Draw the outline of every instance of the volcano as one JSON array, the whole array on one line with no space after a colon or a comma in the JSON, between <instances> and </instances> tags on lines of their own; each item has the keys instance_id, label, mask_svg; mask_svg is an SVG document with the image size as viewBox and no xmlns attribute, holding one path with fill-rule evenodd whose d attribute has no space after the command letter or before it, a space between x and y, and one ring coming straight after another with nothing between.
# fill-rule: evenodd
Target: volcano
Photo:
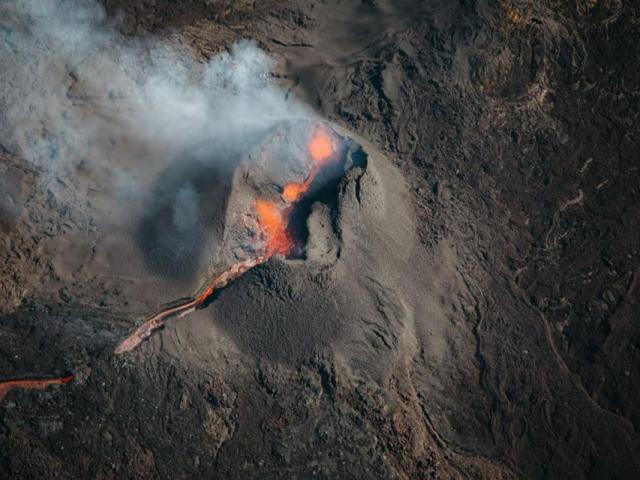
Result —
<instances>
[{"instance_id":1,"label":"volcano","mask_svg":"<svg viewBox=\"0 0 640 480\"><path fill-rule=\"evenodd\" d=\"M304 250L296 237L294 223L300 221L299 215L294 215L298 203L318 179L318 175L326 164L335 163L345 164L337 136L330 136L325 127L316 125L307 143L307 151L297 152L298 149L291 147L294 140L288 136L276 133L277 143L270 141L270 146L279 145L281 151L257 151L259 159L256 170L260 170L262 174L266 171L264 163L269 161L268 157L295 152L309 165L301 182L286 182L281 189L281 202L265 199L268 193L254 191L253 208L234 202L230 202L231 222L239 223L233 217L240 218L241 225L231 225L230 229L235 228L237 238L230 241L238 244L230 247L236 257L230 267L217 276L199 293L192 299L170 306L150 318L116 348L116 353L123 353L131 350L150 337L154 331L164 327L165 321L174 316L183 316L197 309L204 307L215 293L249 270L265 262L277 254L287 256L292 255L294 250ZM244 178L250 178L250 173L244 167L240 175ZM233 192L243 188L238 182L234 182L236 188ZM234 199L243 196L237 194Z\"/></svg>"},{"instance_id":2,"label":"volcano","mask_svg":"<svg viewBox=\"0 0 640 480\"><path fill-rule=\"evenodd\" d=\"M212 316L253 350L259 348L262 354L281 359L296 358L309 348L320 353L330 345L331 336L341 331L354 342L363 342L362 325L342 324L341 317L380 317L376 322L381 341L389 347L402 341L413 315L425 308L416 297L399 293L411 291L402 274L416 257L416 235L408 206L402 198L408 196L398 173L387 167L381 177L380 170L388 163L370 146L366 149L347 132L340 128L308 123L279 126L248 153L234 174L227 209L223 241L216 262L221 270L192 298L172 305L152 316L117 347L116 353L130 352L173 317L180 317L211 305ZM268 283L252 288L270 291L272 283L297 294L287 301L262 299L262 306L243 299L245 293L238 293L234 283L254 268ZM255 330L243 320L247 315L255 321L265 320L270 335L246 336L246 329ZM385 291L375 302L365 303L359 301L379 291ZM317 286L305 294L304 278L312 278ZM367 375L383 375L384 368L367 368ZM387 285L374 280L377 272L384 271ZM357 351L357 357L375 356L374 352ZM353 352L345 352L345 358L351 357ZM323 318L317 318L317 312L323 312ZM282 264L274 270L271 264ZM290 180L293 175L302 180Z\"/></svg>"},{"instance_id":3,"label":"volcano","mask_svg":"<svg viewBox=\"0 0 640 480\"><path fill-rule=\"evenodd\" d=\"M0 3L0 392L0 478L441 479L640 479L640 335L638 289L640 230L638 76L640 6L616 0L431 2L400 0L302 2L83 0L8 0Z\"/></svg>"}]
</instances>

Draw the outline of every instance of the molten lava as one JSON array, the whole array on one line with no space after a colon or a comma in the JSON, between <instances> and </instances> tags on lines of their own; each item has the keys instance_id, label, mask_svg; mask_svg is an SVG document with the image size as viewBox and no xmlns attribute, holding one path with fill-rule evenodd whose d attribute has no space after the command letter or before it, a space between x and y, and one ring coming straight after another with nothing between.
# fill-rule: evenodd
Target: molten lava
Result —
<instances>
[{"instance_id":1,"label":"molten lava","mask_svg":"<svg viewBox=\"0 0 640 480\"><path fill-rule=\"evenodd\" d=\"M317 163L324 163L333 155L333 143L331 139L324 129L318 128L313 136L309 145L309 150L313 159Z\"/></svg>"},{"instance_id":2,"label":"molten lava","mask_svg":"<svg viewBox=\"0 0 640 480\"><path fill-rule=\"evenodd\" d=\"M322 128L318 128L316 131L309 144L309 150L311 158L313 162L311 169L307 177L301 183L291 182L286 185L283 189L282 196L287 203L292 203L298 200L301 196L307 192L316 176L327 161L332 158L334 148L332 140Z\"/></svg>"},{"instance_id":3,"label":"molten lava","mask_svg":"<svg viewBox=\"0 0 640 480\"><path fill-rule=\"evenodd\" d=\"M163 310L146 321L116 348L115 353L119 354L132 350L149 337L157 330L163 328L166 321L175 316L180 317L205 306L208 300L216 290L224 287L250 269L266 261L274 255L289 255L294 247L295 243L289 232L289 217L295 204L309 189L313 181L323 166L334 157L334 144L328 133L323 128L317 127L308 145L309 153L312 164L307 176L301 183L291 182L284 186L282 193L283 205L268 200L257 198L255 206L258 225L261 231L260 240L265 243L256 247L257 257L236 263L212 281L205 290L192 300Z\"/></svg>"},{"instance_id":4,"label":"molten lava","mask_svg":"<svg viewBox=\"0 0 640 480\"><path fill-rule=\"evenodd\" d=\"M298 183L292 182L287 184L283 189L282 196L285 201L289 203L292 203L296 201L308 190L308 186L306 181L302 183Z\"/></svg>"},{"instance_id":5,"label":"molten lava","mask_svg":"<svg viewBox=\"0 0 640 480\"><path fill-rule=\"evenodd\" d=\"M288 255L292 249L293 243L287 231L287 219L283 216L283 212L279 209L277 204L266 200L258 199L256 202L256 210L258 219L258 223L264 235L266 244L265 251L265 256L270 257L276 254Z\"/></svg>"},{"instance_id":6,"label":"molten lava","mask_svg":"<svg viewBox=\"0 0 640 480\"><path fill-rule=\"evenodd\" d=\"M64 377L58 378L36 379L25 379L4 381L0 382L0 401L5 397L10 390L19 389L43 390L52 385L61 385L70 383L73 379L72 374Z\"/></svg>"}]
</instances>

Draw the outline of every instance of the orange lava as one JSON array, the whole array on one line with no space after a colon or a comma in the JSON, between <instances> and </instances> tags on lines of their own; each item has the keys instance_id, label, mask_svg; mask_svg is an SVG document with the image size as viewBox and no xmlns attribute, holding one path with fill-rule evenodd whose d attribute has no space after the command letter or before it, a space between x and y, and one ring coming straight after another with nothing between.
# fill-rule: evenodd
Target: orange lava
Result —
<instances>
[{"instance_id":1,"label":"orange lava","mask_svg":"<svg viewBox=\"0 0 640 480\"><path fill-rule=\"evenodd\" d=\"M322 163L332 156L333 150L333 143L331 139L324 129L318 128L310 142L309 149L311 156L316 163Z\"/></svg>"},{"instance_id":2,"label":"orange lava","mask_svg":"<svg viewBox=\"0 0 640 480\"><path fill-rule=\"evenodd\" d=\"M298 200L308 189L312 181L312 177L308 177L305 181L301 183L297 183L293 182L287 184L284 188L282 194L283 199L288 203L292 203Z\"/></svg>"},{"instance_id":3,"label":"orange lava","mask_svg":"<svg viewBox=\"0 0 640 480\"><path fill-rule=\"evenodd\" d=\"M70 383L73 379L72 374L61 378L39 379L32 379L10 380L0 382L0 401L4 398L10 390L20 388L20 389L43 390L52 385L61 385Z\"/></svg>"},{"instance_id":4,"label":"orange lava","mask_svg":"<svg viewBox=\"0 0 640 480\"><path fill-rule=\"evenodd\" d=\"M296 202L303 194L307 192L316 176L327 161L332 158L334 147L332 140L323 128L317 128L308 146L310 155L313 161L313 164L307 177L301 183L291 182L284 186L282 194L282 198L288 203Z\"/></svg>"},{"instance_id":5,"label":"orange lava","mask_svg":"<svg viewBox=\"0 0 640 480\"><path fill-rule=\"evenodd\" d=\"M266 238L267 245L266 246L265 256L269 257L278 254L286 255L290 253L293 243L287 231L287 221L282 212L274 202L258 199L256 202L256 209L258 218L258 222Z\"/></svg>"},{"instance_id":6,"label":"orange lava","mask_svg":"<svg viewBox=\"0 0 640 480\"><path fill-rule=\"evenodd\" d=\"M294 244L287 231L287 217L291 210L290 205L279 209L275 203L264 200L258 199L256 205L259 225L267 238L266 256L270 256L278 253L286 255L291 252ZM291 205L300 199L309 189L316 176L327 161L332 158L334 148L333 141L323 128L318 127L308 145L309 151L313 164L307 177L301 182L291 182L285 185L281 195L287 204Z\"/></svg>"}]
</instances>

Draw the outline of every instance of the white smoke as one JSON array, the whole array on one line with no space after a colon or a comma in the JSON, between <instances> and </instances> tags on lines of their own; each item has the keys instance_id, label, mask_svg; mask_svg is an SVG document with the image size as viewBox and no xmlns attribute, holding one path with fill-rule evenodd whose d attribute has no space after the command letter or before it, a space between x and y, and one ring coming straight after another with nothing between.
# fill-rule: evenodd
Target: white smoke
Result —
<instances>
[{"instance_id":1,"label":"white smoke","mask_svg":"<svg viewBox=\"0 0 640 480\"><path fill-rule=\"evenodd\" d=\"M215 153L218 159L220 145L230 148L245 141L247 135L266 129L286 119L312 115L308 110L291 99L272 81L270 74L274 61L251 42L241 42L204 64L196 61L188 52L180 51L165 41L148 37L135 39L121 35L106 16L102 7L93 0L20 0L0 3L0 144L27 159L44 174L59 175L61 170L81 167L86 169L108 171L119 185L133 182L134 175L122 171L123 159L172 158L189 149L204 158Z\"/></svg>"},{"instance_id":2,"label":"white smoke","mask_svg":"<svg viewBox=\"0 0 640 480\"><path fill-rule=\"evenodd\" d=\"M175 196L175 201L173 213L173 222L176 228L180 231L188 231L194 228L197 222L198 210L198 204L197 193L191 184L187 184L179 189Z\"/></svg>"}]
</instances>

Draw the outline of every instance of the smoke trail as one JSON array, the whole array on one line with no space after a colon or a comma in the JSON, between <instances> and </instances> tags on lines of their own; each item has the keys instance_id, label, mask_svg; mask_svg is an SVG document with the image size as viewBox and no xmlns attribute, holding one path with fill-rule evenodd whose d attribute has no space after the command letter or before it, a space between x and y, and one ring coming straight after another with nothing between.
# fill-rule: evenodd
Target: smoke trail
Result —
<instances>
[{"instance_id":1,"label":"smoke trail","mask_svg":"<svg viewBox=\"0 0 640 480\"><path fill-rule=\"evenodd\" d=\"M128 171L123 174L121 165L150 158L172 158L187 150L206 158L215 154L220 157L218 149L222 139L227 150L242 145L247 135L267 129L285 119L312 115L303 106L285 98L284 92L269 79L273 60L251 42L241 42L202 65L167 43L155 38L132 38L121 35L110 22L101 6L94 1L64 0L23 0L0 4L0 109L0 144L27 159L49 178L79 167L111 175L114 184L130 186L135 176Z\"/></svg>"},{"instance_id":2,"label":"smoke trail","mask_svg":"<svg viewBox=\"0 0 640 480\"><path fill-rule=\"evenodd\" d=\"M176 228L180 231L188 231L194 228L197 221L198 205L197 194L192 185L188 184L180 188L176 194L175 203L173 213L173 222Z\"/></svg>"}]
</instances>

